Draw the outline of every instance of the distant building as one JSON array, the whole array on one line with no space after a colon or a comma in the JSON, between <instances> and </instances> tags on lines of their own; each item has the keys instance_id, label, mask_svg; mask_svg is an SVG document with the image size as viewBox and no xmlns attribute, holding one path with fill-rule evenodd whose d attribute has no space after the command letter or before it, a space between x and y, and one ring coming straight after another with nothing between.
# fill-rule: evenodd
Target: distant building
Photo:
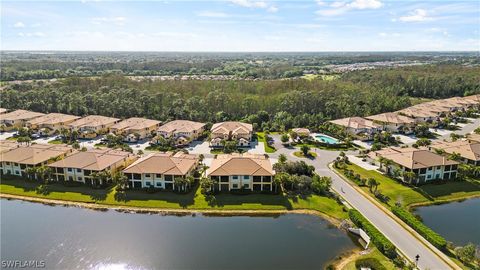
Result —
<instances>
[{"instance_id":1,"label":"distant building","mask_svg":"<svg viewBox=\"0 0 480 270\"><path fill-rule=\"evenodd\" d=\"M373 122L373 121L359 117L351 117L329 121L331 123L342 127L350 134L360 139L367 140L373 139L374 134L381 132L382 126Z\"/></svg>"},{"instance_id":2,"label":"distant building","mask_svg":"<svg viewBox=\"0 0 480 270\"><path fill-rule=\"evenodd\" d=\"M416 106L418 107L411 107L397 111L398 114L407 116L408 117L413 118L417 124L430 123L441 120L440 119L440 113L431 111L429 108L422 107Z\"/></svg>"},{"instance_id":3,"label":"distant building","mask_svg":"<svg viewBox=\"0 0 480 270\"><path fill-rule=\"evenodd\" d=\"M211 140L210 145L213 147L219 147L223 145L221 143L224 139L225 141L232 140L236 140L239 147L248 147L252 139L253 132L253 128L252 124L237 122L230 121L228 122L223 122L214 124L211 129Z\"/></svg>"},{"instance_id":4,"label":"distant building","mask_svg":"<svg viewBox=\"0 0 480 270\"><path fill-rule=\"evenodd\" d=\"M21 145L14 142L11 143L8 142L0 144L1 153L0 156L0 161L1 165L0 172L3 174L9 174L17 176L26 176L25 170L30 167L37 167L46 165L56 159L61 158L72 152L72 148L65 145L51 145L43 144Z\"/></svg>"},{"instance_id":5,"label":"distant building","mask_svg":"<svg viewBox=\"0 0 480 270\"><path fill-rule=\"evenodd\" d=\"M26 125L30 129L38 131L42 135L51 135L63 128L68 128L68 124L80 118L80 117L76 116L59 113L50 113L45 115L38 117L28 121Z\"/></svg>"},{"instance_id":6,"label":"distant building","mask_svg":"<svg viewBox=\"0 0 480 270\"><path fill-rule=\"evenodd\" d=\"M170 152L166 153L153 153L141 158L133 163L123 170L129 181L130 187L137 188L144 188L153 187L155 188L172 190L175 188L174 179L177 177L185 177L192 175L198 164L199 160L197 156L178 152L174 154Z\"/></svg>"},{"instance_id":7,"label":"distant building","mask_svg":"<svg viewBox=\"0 0 480 270\"><path fill-rule=\"evenodd\" d=\"M115 134L124 136L126 142L135 142L146 138L152 135L160 125L161 123L160 121L142 118L138 118L134 117L135 118L131 118L123 120L110 127L110 131Z\"/></svg>"},{"instance_id":8,"label":"distant building","mask_svg":"<svg viewBox=\"0 0 480 270\"><path fill-rule=\"evenodd\" d=\"M109 149L93 149L91 150L77 152L49 165L49 166L53 168L55 172L54 174L57 181L72 181L81 182L89 185L94 184L92 176L92 173L106 171L112 173L129 164L137 158L134 155L128 152ZM100 182L99 184L105 184Z\"/></svg>"},{"instance_id":9,"label":"distant building","mask_svg":"<svg viewBox=\"0 0 480 270\"><path fill-rule=\"evenodd\" d=\"M383 113L366 117L365 118L381 125L382 125L383 130L390 132L401 132L410 133L414 129L415 125L415 119L395 113Z\"/></svg>"},{"instance_id":10,"label":"distant building","mask_svg":"<svg viewBox=\"0 0 480 270\"><path fill-rule=\"evenodd\" d=\"M273 179L275 172L269 159L269 158L263 155L245 154L227 154L223 155L219 155L213 160L211 165L207 172L207 176L216 181L215 190L226 191L242 189L260 191L272 191Z\"/></svg>"},{"instance_id":11,"label":"distant building","mask_svg":"<svg viewBox=\"0 0 480 270\"><path fill-rule=\"evenodd\" d=\"M26 126L27 122L34 119L44 115L46 114L31 111L23 110L16 110L11 112L10 112L0 115L0 126L1 124L3 130L6 131L14 129L18 129L23 127Z\"/></svg>"},{"instance_id":12,"label":"distant building","mask_svg":"<svg viewBox=\"0 0 480 270\"><path fill-rule=\"evenodd\" d=\"M105 134L109 132L109 128L120 121L120 119L97 115L90 115L77 120L69 124L68 123L68 127L73 130L78 130L80 138L94 138L101 134Z\"/></svg>"},{"instance_id":13,"label":"distant building","mask_svg":"<svg viewBox=\"0 0 480 270\"><path fill-rule=\"evenodd\" d=\"M457 176L457 172L458 162L450 160L443 156L431 152L425 149L391 147L377 151L368 153L369 159L381 166L380 162L380 157L390 161L391 165L387 166L386 171L389 173L394 175L397 170L400 175L397 175L404 181L413 184L423 184L435 180L446 180L455 179ZM406 176L405 172L413 172L414 176L410 178Z\"/></svg>"},{"instance_id":14,"label":"distant building","mask_svg":"<svg viewBox=\"0 0 480 270\"><path fill-rule=\"evenodd\" d=\"M205 124L203 123L186 120L175 120L167 123L159 127L157 131L157 135L166 138L173 138L176 145L187 145L192 141L197 139L203 133L205 128Z\"/></svg>"}]
</instances>

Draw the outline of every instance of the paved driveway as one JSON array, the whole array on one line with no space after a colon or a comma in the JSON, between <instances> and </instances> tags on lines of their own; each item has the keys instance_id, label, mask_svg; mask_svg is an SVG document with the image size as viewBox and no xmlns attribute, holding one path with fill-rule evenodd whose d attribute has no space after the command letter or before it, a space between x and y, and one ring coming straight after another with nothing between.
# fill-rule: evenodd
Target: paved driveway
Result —
<instances>
[{"instance_id":1,"label":"paved driveway","mask_svg":"<svg viewBox=\"0 0 480 270\"><path fill-rule=\"evenodd\" d=\"M185 148L192 154L198 154L196 155L203 154L204 156L209 155L210 155L210 150L209 142L207 141L193 141L188 148Z\"/></svg>"},{"instance_id":2,"label":"paved driveway","mask_svg":"<svg viewBox=\"0 0 480 270\"><path fill-rule=\"evenodd\" d=\"M257 154L262 154L262 155L266 153L265 151L264 144L263 142L252 142L251 147L249 150L247 150L248 153Z\"/></svg>"},{"instance_id":3,"label":"paved driveway","mask_svg":"<svg viewBox=\"0 0 480 270\"><path fill-rule=\"evenodd\" d=\"M347 155L349 161L357 165L362 168L366 169L367 170L377 170L378 168L378 167L367 162L362 161L362 159L357 157L354 155Z\"/></svg>"}]
</instances>

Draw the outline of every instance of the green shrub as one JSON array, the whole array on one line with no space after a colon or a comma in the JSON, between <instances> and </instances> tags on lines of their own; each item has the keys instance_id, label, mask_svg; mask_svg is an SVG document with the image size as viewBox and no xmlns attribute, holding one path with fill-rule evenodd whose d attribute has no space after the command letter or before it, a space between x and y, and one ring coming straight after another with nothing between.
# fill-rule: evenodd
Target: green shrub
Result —
<instances>
[{"instance_id":1,"label":"green shrub","mask_svg":"<svg viewBox=\"0 0 480 270\"><path fill-rule=\"evenodd\" d=\"M392 259L396 257L396 250L394 245L379 231L359 212L357 210L351 209L349 212L349 216L353 223L366 232L370 237L373 244L387 257Z\"/></svg>"},{"instance_id":2,"label":"green shrub","mask_svg":"<svg viewBox=\"0 0 480 270\"><path fill-rule=\"evenodd\" d=\"M414 216L414 215L404 208L399 207L397 206L392 207L392 212L411 227L437 248L445 250L447 243L447 241L441 236L425 225Z\"/></svg>"},{"instance_id":3,"label":"green shrub","mask_svg":"<svg viewBox=\"0 0 480 270\"><path fill-rule=\"evenodd\" d=\"M380 262L380 261L374 258L367 258L363 259L360 259L356 261L355 262L356 269L367 268L369 268L373 270L387 270Z\"/></svg>"}]
</instances>

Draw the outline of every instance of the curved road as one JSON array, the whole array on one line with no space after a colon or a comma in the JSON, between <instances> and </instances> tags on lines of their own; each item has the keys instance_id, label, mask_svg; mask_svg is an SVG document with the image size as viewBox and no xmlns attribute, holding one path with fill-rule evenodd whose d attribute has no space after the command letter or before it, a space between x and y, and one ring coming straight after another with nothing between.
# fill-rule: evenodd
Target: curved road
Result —
<instances>
[{"instance_id":1,"label":"curved road","mask_svg":"<svg viewBox=\"0 0 480 270\"><path fill-rule=\"evenodd\" d=\"M413 262L417 253L420 257L418 264L418 269L442 270L453 269L427 247L420 240L416 238L396 221L384 212L376 205L361 194L356 190L346 181L328 168L328 164L332 162L338 156L339 152L315 149L318 157L313 160L300 159L316 167L316 172L320 175L328 176L332 178L332 188L339 194L352 206L359 211L399 249ZM291 160L301 160L291 154L297 150L285 148L278 143L274 143L278 150L274 153L269 155L273 158L278 158L279 154L285 154ZM279 142L279 139L274 136L275 142ZM434 249L436 248L430 245Z\"/></svg>"}]
</instances>

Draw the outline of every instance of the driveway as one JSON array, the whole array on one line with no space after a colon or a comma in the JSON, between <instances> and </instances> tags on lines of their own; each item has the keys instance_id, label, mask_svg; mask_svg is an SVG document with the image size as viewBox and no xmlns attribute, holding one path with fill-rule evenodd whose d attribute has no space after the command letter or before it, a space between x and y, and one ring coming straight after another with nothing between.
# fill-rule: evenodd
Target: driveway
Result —
<instances>
[{"instance_id":1,"label":"driveway","mask_svg":"<svg viewBox=\"0 0 480 270\"><path fill-rule=\"evenodd\" d=\"M86 147L87 149L91 149L95 148L95 145L101 143L101 139L104 137L96 137L98 138L90 139L80 139L79 141L80 147Z\"/></svg>"},{"instance_id":2,"label":"driveway","mask_svg":"<svg viewBox=\"0 0 480 270\"><path fill-rule=\"evenodd\" d=\"M202 154L205 156L210 155L210 149L211 151L208 141L195 141L191 143L189 147L185 148L189 151L190 154L198 154L196 155Z\"/></svg>"},{"instance_id":3,"label":"driveway","mask_svg":"<svg viewBox=\"0 0 480 270\"><path fill-rule=\"evenodd\" d=\"M393 137L398 138L399 138L402 143L407 145L415 143L418 139L413 134L408 136L403 134L392 134Z\"/></svg>"},{"instance_id":4,"label":"driveway","mask_svg":"<svg viewBox=\"0 0 480 270\"><path fill-rule=\"evenodd\" d=\"M136 153L141 150L143 152L145 152L146 147L150 146L150 140L148 139L143 139L145 140L141 140L135 143L127 143L132 149L134 153Z\"/></svg>"},{"instance_id":5,"label":"driveway","mask_svg":"<svg viewBox=\"0 0 480 270\"><path fill-rule=\"evenodd\" d=\"M256 141L257 142L252 142L251 147L249 150L247 150L248 153L257 154L262 154L262 155L266 153L265 150L264 146L264 142L260 142Z\"/></svg>"},{"instance_id":6,"label":"driveway","mask_svg":"<svg viewBox=\"0 0 480 270\"><path fill-rule=\"evenodd\" d=\"M349 161L355 164L364 169L369 170L378 170L378 167L367 162L363 161L362 160L362 159L357 157L354 155L347 155Z\"/></svg>"},{"instance_id":7,"label":"driveway","mask_svg":"<svg viewBox=\"0 0 480 270\"><path fill-rule=\"evenodd\" d=\"M50 136L48 137L44 137L33 140L31 141L39 144L48 144L48 142L53 140L57 137L55 136Z\"/></svg>"}]
</instances>

